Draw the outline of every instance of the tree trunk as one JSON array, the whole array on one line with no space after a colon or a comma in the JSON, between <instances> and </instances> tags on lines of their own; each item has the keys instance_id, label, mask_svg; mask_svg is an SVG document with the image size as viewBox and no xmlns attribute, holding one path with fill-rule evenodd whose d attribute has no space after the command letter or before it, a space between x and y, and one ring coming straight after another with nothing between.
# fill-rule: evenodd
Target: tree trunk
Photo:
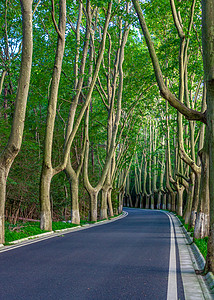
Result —
<instances>
[{"instance_id":1,"label":"tree trunk","mask_svg":"<svg viewBox=\"0 0 214 300\"><path fill-rule=\"evenodd\" d=\"M206 83L207 91L207 125L209 145L209 180L210 202L210 224L208 246L206 265L205 270L206 272L210 271L214 273L214 183L214 120L214 52L213 48L214 38L214 30L213 32L214 24L214 17L213 19L214 11L214 0L202 0L202 41L203 51L204 73L204 79Z\"/></svg>"},{"instance_id":2,"label":"tree trunk","mask_svg":"<svg viewBox=\"0 0 214 300\"><path fill-rule=\"evenodd\" d=\"M0 207L0 244L3 244L5 241L5 225L4 227L5 219L5 209L6 191L6 184L7 176L8 172L3 168L1 166L0 171L0 200L1 198Z\"/></svg>"},{"instance_id":3,"label":"tree trunk","mask_svg":"<svg viewBox=\"0 0 214 300\"><path fill-rule=\"evenodd\" d=\"M100 217L101 221L103 219L107 219L107 196L108 192L106 188L103 188L102 191L102 197L101 204Z\"/></svg>"},{"instance_id":4,"label":"tree trunk","mask_svg":"<svg viewBox=\"0 0 214 300\"><path fill-rule=\"evenodd\" d=\"M193 173L190 174L190 178L189 187L187 193L187 198L184 212L184 216L185 224L189 224L191 215L191 210L193 198L194 190L194 188L195 174Z\"/></svg>"},{"instance_id":5,"label":"tree trunk","mask_svg":"<svg viewBox=\"0 0 214 300\"><path fill-rule=\"evenodd\" d=\"M120 215L122 213L123 209L123 198L124 194L122 193L120 193L119 203L118 212Z\"/></svg>"},{"instance_id":6,"label":"tree trunk","mask_svg":"<svg viewBox=\"0 0 214 300\"><path fill-rule=\"evenodd\" d=\"M108 190L107 197L109 210L109 214L112 218L114 215L112 204L111 198L112 188L109 188ZM123 206L123 199L122 197L121 202L122 208Z\"/></svg>"},{"instance_id":7,"label":"tree trunk","mask_svg":"<svg viewBox=\"0 0 214 300\"><path fill-rule=\"evenodd\" d=\"M182 186L180 186L177 191L177 198L176 213L180 216L184 215L183 214L183 197L184 187Z\"/></svg>"},{"instance_id":8,"label":"tree trunk","mask_svg":"<svg viewBox=\"0 0 214 300\"><path fill-rule=\"evenodd\" d=\"M153 193L150 197L150 209L154 209L154 195Z\"/></svg>"},{"instance_id":9,"label":"tree trunk","mask_svg":"<svg viewBox=\"0 0 214 300\"><path fill-rule=\"evenodd\" d=\"M51 213L50 196L50 192L51 180L53 176L53 172L52 168L45 168L47 167L43 168L41 175L40 186L40 207L41 215L40 228L43 230L52 231L52 218Z\"/></svg>"},{"instance_id":10,"label":"tree trunk","mask_svg":"<svg viewBox=\"0 0 214 300\"><path fill-rule=\"evenodd\" d=\"M189 229L192 228L194 228L195 224L197 211L198 207L199 199L200 183L201 174L195 174L195 183L193 197L191 212L189 225Z\"/></svg>"},{"instance_id":11,"label":"tree trunk","mask_svg":"<svg viewBox=\"0 0 214 300\"><path fill-rule=\"evenodd\" d=\"M208 236L209 230L209 163L208 144L208 140L206 136L205 137L205 143L203 148L199 153L201 160L202 169L201 178L200 192L198 209L197 214L194 231L194 238L198 239L199 238L203 238L207 236Z\"/></svg>"},{"instance_id":12,"label":"tree trunk","mask_svg":"<svg viewBox=\"0 0 214 300\"><path fill-rule=\"evenodd\" d=\"M168 197L167 206L167 210L171 211L171 194L169 193L168 192ZM174 194L172 194L172 195L173 195Z\"/></svg>"},{"instance_id":13,"label":"tree trunk","mask_svg":"<svg viewBox=\"0 0 214 300\"><path fill-rule=\"evenodd\" d=\"M163 196L163 200L162 209L164 209L165 211L166 207L166 194L164 191Z\"/></svg>"},{"instance_id":14,"label":"tree trunk","mask_svg":"<svg viewBox=\"0 0 214 300\"><path fill-rule=\"evenodd\" d=\"M140 208L143 208L143 196L141 192L139 196L140 198Z\"/></svg>"},{"instance_id":15,"label":"tree trunk","mask_svg":"<svg viewBox=\"0 0 214 300\"><path fill-rule=\"evenodd\" d=\"M128 194L128 199L129 207L133 208L131 207L133 207L132 199L130 194Z\"/></svg>"},{"instance_id":16,"label":"tree trunk","mask_svg":"<svg viewBox=\"0 0 214 300\"><path fill-rule=\"evenodd\" d=\"M95 191L93 191L89 193L90 197L90 221L97 222L97 200L98 192L94 190Z\"/></svg>"},{"instance_id":17,"label":"tree trunk","mask_svg":"<svg viewBox=\"0 0 214 300\"><path fill-rule=\"evenodd\" d=\"M161 201L162 193L159 189L158 194L158 198L157 205L157 209L160 209L161 207Z\"/></svg>"},{"instance_id":18,"label":"tree trunk","mask_svg":"<svg viewBox=\"0 0 214 300\"><path fill-rule=\"evenodd\" d=\"M56 113L58 93L59 85L61 74L62 63L64 54L65 38L66 20L66 2L62 0L59 0L60 13L59 18L59 28L56 29L58 35L57 44L57 48L55 56L55 60L53 70L51 85L48 107L44 147L44 153L42 170L40 180L40 197L41 217L40 229L51 231L52 229L51 213L50 200L50 190L52 177L56 174L53 170L52 165L52 150L54 129ZM52 7L52 12L54 11L54 7Z\"/></svg>"},{"instance_id":19,"label":"tree trunk","mask_svg":"<svg viewBox=\"0 0 214 300\"><path fill-rule=\"evenodd\" d=\"M149 209L149 195L147 194L145 195L146 199L146 209Z\"/></svg>"},{"instance_id":20,"label":"tree trunk","mask_svg":"<svg viewBox=\"0 0 214 300\"><path fill-rule=\"evenodd\" d=\"M22 43L22 52L20 72L19 77L17 90L15 102L15 107L13 117L13 121L9 139L7 144L3 151L0 155L0 244L4 243L5 240L4 235L4 227L6 192L6 183L8 174L11 166L15 158L18 154L21 148L24 126L26 107L28 95L30 79L32 62L33 41L32 36L32 0L21 0L22 20L22 32L23 36Z\"/></svg>"},{"instance_id":21,"label":"tree trunk","mask_svg":"<svg viewBox=\"0 0 214 300\"><path fill-rule=\"evenodd\" d=\"M135 208L138 208L139 204L139 194L137 194L136 197Z\"/></svg>"},{"instance_id":22,"label":"tree trunk","mask_svg":"<svg viewBox=\"0 0 214 300\"><path fill-rule=\"evenodd\" d=\"M209 215L203 212L198 212L197 215L195 224L194 233L194 239L202 239L208 236L209 232Z\"/></svg>"},{"instance_id":23,"label":"tree trunk","mask_svg":"<svg viewBox=\"0 0 214 300\"><path fill-rule=\"evenodd\" d=\"M72 207L71 220L73 224L80 224L80 220L79 203L79 194L78 196L79 190L79 182L78 177L74 178L74 176L73 175L70 184L71 189Z\"/></svg>"},{"instance_id":24,"label":"tree trunk","mask_svg":"<svg viewBox=\"0 0 214 300\"><path fill-rule=\"evenodd\" d=\"M176 194L177 193L173 192L169 195L171 195L171 209L174 213L176 210Z\"/></svg>"}]
</instances>

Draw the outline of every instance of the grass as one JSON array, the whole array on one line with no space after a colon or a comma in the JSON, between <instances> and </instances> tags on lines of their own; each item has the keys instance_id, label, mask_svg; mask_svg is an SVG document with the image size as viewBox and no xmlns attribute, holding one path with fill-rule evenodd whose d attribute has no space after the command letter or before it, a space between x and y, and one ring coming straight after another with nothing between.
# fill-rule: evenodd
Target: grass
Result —
<instances>
[{"instance_id":1,"label":"grass","mask_svg":"<svg viewBox=\"0 0 214 300\"><path fill-rule=\"evenodd\" d=\"M5 241L4 245L9 245L10 242L24 238L36 235L47 232L48 231L42 230L40 228L40 222L26 222L20 221L15 224L17 225L10 224L9 222L5 222ZM75 227L79 225L71 223L65 222L52 222L52 229L53 231L58 230ZM106 220L108 219L105 219L101 220L97 220L97 222L84 220L81 220L80 223L81 226L88 224L93 224L102 221ZM109 219L111 219L118 216L119 215L114 215L114 217L110 217Z\"/></svg>"},{"instance_id":2,"label":"grass","mask_svg":"<svg viewBox=\"0 0 214 300\"><path fill-rule=\"evenodd\" d=\"M116 214L113 216L108 218L110 219L114 219L112 218L118 217L122 215L122 213L121 213L117 215Z\"/></svg>"},{"instance_id":3,"label":"grass","mask_svg":"<svg viewBox=\"0 0 214 300\"><path fill-rule=\"evenodd\" d=\"M69 228L75 227L79 225L71 223L63 222L52 222L52 229L53 231L58 230Z\"/></svg>"},{"instance_id":4,"label":"grass","mask_svg":"<svg viewBox=\"0 0 214 300\"><path fill-rule=\"evenodd\" d=\"M35 235L40 234L46 232L46 231L40 229L40 223L38 222L29 222L23 223L25 222L19 222L15 225L14 225L7 222L5 224L5 244L7 244L12 241L24 238Z\"/></svg>"},{"instance_id":5,"label":"grass","mask_svg":"<svg viewBox=\"0 0 214 300\"><path fill-rule=\"evenodd\" d=\"M207 252L207 247L208 241L208 237L203 238L205 239L194 239L195 244L196 244L199 249L201 253L204 257L206 260Z\"/></svg>"},{"instance_id":6,"label":"grass","mask_svg":"<svg viewBox=\"0 0 214 300\"><path fill-rule=\"evenodd\" d=\"M24 238L31 236L32 236L47 232L48 231L42 230L40 228L40 222L19 222L15 225L14 225L7 222L5 224L5 244L7 244L10 242ZM60 222L52 222L52 229L53 231L58 230L75 227L79 225L70 223Z\"/></svg>"}]
</instances>

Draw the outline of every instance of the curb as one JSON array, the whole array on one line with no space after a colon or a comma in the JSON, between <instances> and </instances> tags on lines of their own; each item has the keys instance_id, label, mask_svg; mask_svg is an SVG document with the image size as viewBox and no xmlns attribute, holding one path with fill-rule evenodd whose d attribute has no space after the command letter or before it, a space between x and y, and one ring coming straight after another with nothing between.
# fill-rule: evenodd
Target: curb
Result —
<instances>
[{"instance_id":1,"label":"curb","mask_svg":"<svg viewBox=\"0 0 214 300\"><path fill-rule=\"evenodd\" d=\"M205 266L205 260L203 256L197 246L193 241L193 239L189 234L184 226L176 215L172 213L173 216L175 216L181 226L181 228L187 240L190 245L191 250L194 257L196 261L198 269L201 270L203 270ZM203 277L205 282L213 299L214 299L214 275L211 273L213 272L209 272L204 276Z\"/></svg>"},{"instance_id":2,"label":"curb","mask_svg":"<svg viewBox=\"0 0 214 300\"><path fill-rule=\"evenodd\" d=\"M47 236L55 232L56 231L49 231L51 232L47 232L31 236L17 240L16 240L9 242L9 245L17 244L22 242L36 238L43 237L43 236Z\"/></svg>"},{"instance_id":3,"label":"curb","mask_svg":"<svg viewBox=\"0 0 214 300\"><path fill-rule=\"evenodd\" d=\"M32 241L33 242L38 242L47 239L60 236L62 233L65 234L70 233L73 231L78 231L88 229L93 227L107 224L118 220L123 218L127 216L128 214L127 212L123 211L121 215L118 216L111 219L105 220L90 224L86 224L68 228L43 233L16 240L9 242L9 245L4 246L3 244L0 244L0 252L5 252L3 251L11 250L16 248L17 244L20 244L19 247L23 246L28 245L28 240L30 245ZM36 240L34 241L31 240Z\"/></svg>"}]
</instances>

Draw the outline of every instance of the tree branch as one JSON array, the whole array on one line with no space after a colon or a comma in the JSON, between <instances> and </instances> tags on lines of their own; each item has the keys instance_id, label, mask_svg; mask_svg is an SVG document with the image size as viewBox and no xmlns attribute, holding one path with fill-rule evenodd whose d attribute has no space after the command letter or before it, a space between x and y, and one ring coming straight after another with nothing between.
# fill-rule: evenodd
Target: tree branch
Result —
<instances>
[{"instance_id":1,"label":"tree branch","mask_svg":"<svg viewBox=\"0 0 214 300\"><path fill-rule=\"evenodd\" d=\"M55 11L54 0L52 0L52 11L51 12L52 18L56 31L61 39L63 39L63 36L58 27L55 19Z\"/></svg>"},{"instance_id":2,"label":"tree branch","mask_svg":"<svg viewBox=\"0 0 214 300\"><path fill-rule=\"evenodd\" d=\"M175 108L188 119L191 120L198 120L206 124L207 124L207 122L206 113L202 113L191 109L187 107L177 99L175 95L170 92L170 91L165 84L163 77L163 76L155 50L152 40L145 21L143 15L142 11L139 4L138 0L132 0L134 6L137 13L140 24L145 38L150 55L155 73L156 78L159 88L161 96L169 102L169 104Z\"/></svg>"}]
</instances>

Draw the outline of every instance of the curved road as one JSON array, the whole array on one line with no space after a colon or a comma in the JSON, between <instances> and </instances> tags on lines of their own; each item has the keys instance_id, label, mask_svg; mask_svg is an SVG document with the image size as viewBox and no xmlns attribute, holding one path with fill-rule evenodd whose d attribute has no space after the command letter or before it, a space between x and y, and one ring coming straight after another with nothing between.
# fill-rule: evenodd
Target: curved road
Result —
<instances>
[{"instance_id":1,"label":"curved road","mask_svg":"<svg viewBox=\"0 0 214 300\"><path fill-rule=\"evenodd\" d=\"M168 285L169 267L171 228L169 217L164 213L157 211L134 209L126 209L129 215L123 219L110 223L67 234L63 236L49 239L5 252L0 253L0 299L6 300L55 299L101 300L106 299L134 299L169 300L184 299L183 287L179 269L178 253L176 258L177 266L177 296L168 295Z\"/></svg>"}]
</instances>

